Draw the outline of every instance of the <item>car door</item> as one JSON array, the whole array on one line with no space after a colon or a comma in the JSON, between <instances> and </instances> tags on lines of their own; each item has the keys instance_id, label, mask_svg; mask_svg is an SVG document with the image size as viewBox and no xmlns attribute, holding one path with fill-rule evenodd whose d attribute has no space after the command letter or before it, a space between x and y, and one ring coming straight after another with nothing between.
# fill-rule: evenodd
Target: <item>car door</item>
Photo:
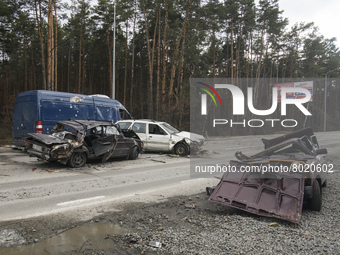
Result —
<instances>
[{"instance_id":1,"label":"car door","mask_svg":"<svg viewBox=\"0 0 340 255\"><path fill-rule=\"evenodd\" d=\"M119 135L117 135L117 144L115 149L111 157L125 157L129 155L130 153L131 147L134 145L133 140L133 139L125 137L122 133L119 133Z\"/></svg>"},{"instance_id":2,"label":"car door","mask_svg":"<svg viewBox=\"0 0 340 255\"><path fill-rule=\"evenodd\" d=\"M111 150L115 148L117 142L116 135L114 134L106 134L106 128L105 130L103 126L98 126L93 129L93 134L92 136L96 138L92 139L93 149L95 156L98 157L107 153L111 153L113 151ZM110 157L110 155L106 155L106 158Z\"/></svg>"},{"instance_id":3,"label":"car door","mask_svg":"<svg viewBox=\"0 0 340 255\"><path fill-rule=\"evenodd\" d=\"M148 130L147 141L148 149L154 151L169 151L170 149L170 134L167 133L159 124L155 123L148 123Z\"/></svg>"},{"instance_id":4,"label":"car door","mask_svg":"<svg viewBox=\"0 0 340 255\"><path fill-rule=\"evenodd\" d=\"M143 146L144 150L148 150L147 137L146 127L147 127L145 122L141 122L135 121L131 128L138 136L143 143Z\"/></svg>"}]
</instances>

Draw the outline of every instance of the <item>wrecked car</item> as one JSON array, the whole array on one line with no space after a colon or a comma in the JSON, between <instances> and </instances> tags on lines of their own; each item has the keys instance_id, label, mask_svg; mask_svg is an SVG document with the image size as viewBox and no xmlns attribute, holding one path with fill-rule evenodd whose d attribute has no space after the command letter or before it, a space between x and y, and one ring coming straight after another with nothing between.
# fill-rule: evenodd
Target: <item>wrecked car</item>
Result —
<instances>
[{"instance_id":1,"label":"wrecked car","mask_svg":"<svg viewBox=\"0 0 340 255\"><path fill-rule=\"evenodd\" d=\"M211 201L259 215L277 218L297 223L301 220L302 208L304 203L312 210L320 211L322 204L322 187L326 187L326 174L333 167L327 164L325 159L326 149L321 149L311 128L307 128L285 135L271 139L262 139L265 149L257 154L248 157L241 152L236 152L235 156L239 160L231 160L229 164L230 171L224 173L219 183L216 187L207 187L207 192Z\"/></svg>"},{"instance_id":2,"label":"wrecked car","mask_svg":"<svg viewBox=\"0 0 340 255\"><path fill-rule=\"evenodd\" d=\"M203 136L196 134L184 131L180 132L169 124L165 122L150 120L123 120L116 122L121 128L126 129L133 130L141 139L144 145L143 149L146 151L172 152L178 155L183 156L187 156L190 152L197 151L201 148L205 140Z\"/></svg>"},{"instance_id":3,"label":"wrecked car","mask_svg":"<svg viewBox=\"0 0 340 255\"><path fill-rule=\"evenodd\" d=\"M106 162L109 158L119 158L124 157L133 160L137 158L142 149L142 143L138 136L131 131L122 130L114 124L109 122L105 122L81 120L58 121L49 134L29 133L25 143L25 146L30 156L34 156L49 161L58 161L71 167L81 167L85 165L88 159L94 159L101 158L102 162Z\"/></svg>"}]
</instances>

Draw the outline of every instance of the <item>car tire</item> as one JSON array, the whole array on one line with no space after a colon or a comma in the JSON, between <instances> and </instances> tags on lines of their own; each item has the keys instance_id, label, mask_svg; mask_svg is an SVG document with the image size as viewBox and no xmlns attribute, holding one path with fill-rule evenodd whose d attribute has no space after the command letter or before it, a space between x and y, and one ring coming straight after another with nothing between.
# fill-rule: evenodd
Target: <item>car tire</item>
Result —
<instances>
[{"instance_id":1,"label":"car tire","mask_svg":"<svg viewBox=\"0 0 340 255\"><path fill-rule=\"evenodd\" d=\"M130 153L128 158L131 160L133 160L137 159L137 158L139 154L138 148L135 146L131 148Z\"/></svg>"},{"instance_id":2,"label":"car tire","mask_svg":"<svg viewBox=\"0 0 340 255\"><path fill-rule=\"evenodd\" d=\"M309 209L313 210L314 211L319 211L321 210L322 202L322 197L320 185L318 181L315 181L314 186L313 193L313 197L309 199L308 203L309 205Z\"/></svg>"},{"instance_id":3,"label":"car tire","mask_svg":"<svg viewBox=\"0 0 340 255\"><path fill-rule=\"evenodd\" d=\"M76 152L74 153L73 153L68 161L68 165L72 168L77 168L82 167L86 164L87 158L86 154L81 152Z\"/></svg>"},{"instance_id":4,"label":"car tire","mask_svg":"<svg viewBox=\"0 0 340 255\"><path fill-rule=\"evenodd\" d=\"M180 156L187 156L189 151L188 148L185 144L181 143L180 143L176 145L174 149L175 154L176 154Z\"/></svg>"}]
</instances>

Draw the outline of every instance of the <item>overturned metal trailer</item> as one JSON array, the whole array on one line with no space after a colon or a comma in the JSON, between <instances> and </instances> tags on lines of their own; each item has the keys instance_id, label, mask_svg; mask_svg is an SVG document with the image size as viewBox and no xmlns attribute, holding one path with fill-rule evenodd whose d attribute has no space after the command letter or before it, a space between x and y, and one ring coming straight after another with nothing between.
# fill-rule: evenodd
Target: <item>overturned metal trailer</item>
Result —
<instances>
[{"instance_id":1,"label":"overturned metal trailer","mask_svg":"<svg viewBox=\"0 0 340 255\"><path fill-rule=\"evenodd\" d=\"M272 139L261 139L266 148L259 153L249 157L240 152L236 152L237 160L230 161L228 169L232 169L223 175L218 185L212 188L207 187L207 192L210 196L208 200L259 215L277 218L297 223L300 221L304 202L313 210L321 211L322 199L322 187L326 185L326 175L328 168L325 159L326 149L320 149L316 137L311 128L307 128L289 134L280 136Z\"/></svg>"}]
</instances>

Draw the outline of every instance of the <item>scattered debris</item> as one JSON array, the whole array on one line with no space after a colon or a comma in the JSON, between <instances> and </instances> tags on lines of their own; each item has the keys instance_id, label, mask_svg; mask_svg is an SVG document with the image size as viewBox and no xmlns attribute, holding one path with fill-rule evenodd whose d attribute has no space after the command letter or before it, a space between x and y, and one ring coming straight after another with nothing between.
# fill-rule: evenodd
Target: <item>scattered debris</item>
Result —
<instances>
[{"instance_id":1,"label":"scattered debris","mask_svg":"<svg viewBox=\"0 0 340 255\"><path fill-rule=\"evenodd\" d=\"M7 247L21 245L26 243L25 239L19 234L14 230L10 229L6 229L1 231L0 232L0 247L2 246Z\"/></svg>"},{"instance_id":2,"label":"scattered debris","mask_svg":"<svg viewBox=\"0 0 340 255\"><path fill-rule=\"evenodd\" d=\"M161 242L151 241L149 242L149 246L156 248L162 248L162 243Z\"/></svg>"},{"instance_id":3,"label":"scattered debris","mask_svg":"<svg viewBox=\"0 0 340 255\"><path fill-rule=\"evenodd\" d=\"M186 208L195 209L196 207L196 205L194 204L186 204L184 205Z\"/></svg>"},{"instance_id":4,"label":"scattered debris","mask_svg":"<svg viewBox=\"0 0 340 255\"><path fill-rule=\"evenodd\" d=\"M150 160L155 162L166 163L165 161L160 160L150 159Z\"/></svg>"},{"instance_id":5,"label":"scattered debris","mask_svg":"<svg viewBox=\"0 0 340 255\"><path fill-rule=\"evenodd\" d=\"M180 155L172 154L167 154L168 157L174 157L178 158L179 156Z\"/></svg>"}]
</instances>

